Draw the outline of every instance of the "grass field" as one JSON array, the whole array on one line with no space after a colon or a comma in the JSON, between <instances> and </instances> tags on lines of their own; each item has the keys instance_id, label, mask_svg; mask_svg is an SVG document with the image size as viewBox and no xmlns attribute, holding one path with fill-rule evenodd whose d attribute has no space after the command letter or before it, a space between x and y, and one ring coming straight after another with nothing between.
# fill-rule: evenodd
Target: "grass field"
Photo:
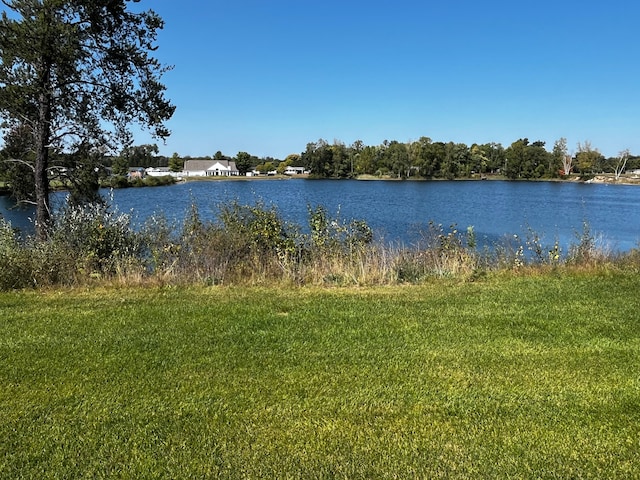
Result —
<instances>
[{"instance_id":1,"label":"grass field","mask_svg":"<svg viewBox=\"0 0 640 480\"><path fill-rule=\"evenodd\" d=\"M0 478L636 478L640 478L640 278L637 274L602 272L490 277L478 282L435 282L419 286L336 289L305 288L297 289L209 287L28 291L0 294Z\"/></svg>"}]
</instances>

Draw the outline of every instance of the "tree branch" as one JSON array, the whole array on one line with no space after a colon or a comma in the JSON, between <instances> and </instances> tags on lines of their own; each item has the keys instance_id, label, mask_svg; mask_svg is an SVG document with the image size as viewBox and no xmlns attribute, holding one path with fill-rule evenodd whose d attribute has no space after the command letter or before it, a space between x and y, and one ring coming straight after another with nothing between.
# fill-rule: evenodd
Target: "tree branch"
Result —
<instances>
[{"instance_id":1,"label":"tree branch","mask_svg":"<svg viewBox=\"0 0 640 480\"><path fill-rule=\"evenodd\" d=\"M0 160L1 161L7 163L13 163L22 164L28 167L33 171L35 172L35 168L33 164L23 160L19 159L2 159L4 160Z\"/></svg>"}]
</instances>

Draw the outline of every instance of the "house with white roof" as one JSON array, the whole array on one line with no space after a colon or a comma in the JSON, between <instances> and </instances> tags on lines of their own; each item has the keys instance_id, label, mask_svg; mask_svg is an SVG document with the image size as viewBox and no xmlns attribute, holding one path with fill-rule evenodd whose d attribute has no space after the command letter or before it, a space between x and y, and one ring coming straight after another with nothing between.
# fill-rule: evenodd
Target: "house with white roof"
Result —
<instances>
[{"instance_id":1,"label":"house with white roof","mask_svg":"<svg viewBox=\"0 0 640 480\"><path fill-rule=\"evenodd\" d=\"M217 160L186 160L184 165L183 172L184 176L238 176L239 172L234 161L228 160Z\"/></svg>"}]
</instances>

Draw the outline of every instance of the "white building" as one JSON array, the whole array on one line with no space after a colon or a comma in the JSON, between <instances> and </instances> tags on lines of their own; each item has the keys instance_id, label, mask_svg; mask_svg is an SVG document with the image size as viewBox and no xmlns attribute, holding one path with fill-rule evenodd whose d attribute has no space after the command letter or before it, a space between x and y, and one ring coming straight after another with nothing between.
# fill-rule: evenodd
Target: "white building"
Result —
<instances>
[{"instance_id":1,"label":"white building","mask_svg":"<svg viewBox=\"0 0 640 480\"><path fill-rule=\"evenodd\" d=\"M234 161L228 160L186 160L184 165L183 172L184 176L238 176L239 172Z\"/></svg>"},{"instance_id":2,"label":"white building","mask_svg":"<svg viewBox=\"0 0 640 480\"><path fill-rule=\"evenodd\" d=\"M183 176L183 172L175 172L171 171L168 167L150 167L145 170L146 176L159 177L166 176L170 176L175 178L179 178Z\"/></svg>"},{"instance_id":3,"label":"white building","mask_svg":"<svg viewBox=\"0 0 640 480\"><path fill-rule=\"evenodd\" d=\"M306 173L304 167L299 167L287 166L284 171L284 174L289 175L295 175L302 174Z\"/></svg>"}]
</instances>

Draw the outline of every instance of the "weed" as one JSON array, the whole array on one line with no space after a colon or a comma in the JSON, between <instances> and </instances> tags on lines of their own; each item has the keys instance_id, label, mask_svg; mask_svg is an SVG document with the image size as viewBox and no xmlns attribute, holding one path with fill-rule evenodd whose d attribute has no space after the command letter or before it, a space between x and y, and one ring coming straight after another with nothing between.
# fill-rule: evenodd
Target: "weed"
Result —
<instances>
[{"instance_id":1,"label":"weed","mask_svg":"<svg viewBox=\"0 0 640 480\"><path fill-rule=\"evenodd\" d=\"M53 285L80 285L116 281L121 284L243 284L248 285L278 283L297 285L376 285L400 283L420 283L432 278L456 278L478 280L490 271L516 270L523 274L535 268L586 267L608 264L619 268L627 262L632 266L638 254L612 255L593 236L586 221L576 243L570 247L566 259L557 240L552 246L545 246L540 235L530 228L524 241L519 235L506 236L502 241L478 251L475 231L471 226L461 232L454 223L448 229L431 221L417 243L407 248L373 241L373 232L364 220L342 220L339 211L332 217L323 206L309 207L308 230L285 221L275 207L259 202L250 206L233 202L221 205L215 221L203 221L195 204L186 212L183 225L172 225L163 216L153 216L138 230L131 225L131 215L112 210L107 204L67 207L57 216L49 241L37 242L32 238L20 240L6 222L0 223L0 290Z\"/></svg>"}]
</instances>

